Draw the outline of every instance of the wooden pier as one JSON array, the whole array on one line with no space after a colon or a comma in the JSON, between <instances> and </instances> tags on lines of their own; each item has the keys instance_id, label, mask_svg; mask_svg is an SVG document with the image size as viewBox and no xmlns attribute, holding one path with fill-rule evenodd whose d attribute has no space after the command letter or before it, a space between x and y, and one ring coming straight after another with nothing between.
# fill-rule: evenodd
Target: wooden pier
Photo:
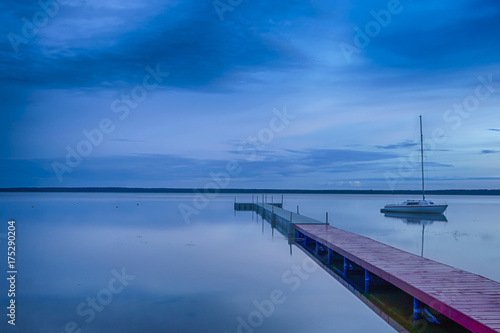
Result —
<instances>
[{"instance_id":1,"label":"wooden pier","mask_svg":"<svg viewBox=\"0 0 500 333\"><path fill-rule=\"evenodd\" d=\"M312 248L316 255L323 256L328 264L335 262L344 275L356 274L364 276L365 292L369 291L371 287L382 282L392 285L413 297L413 314L415 319L427 315L433 319L430 309L441 314L470 331L486 333L500 332L500 283L472 273L465 271L403 251L363 236L332 227L326 223L297 214L270 204L255 203L249 204L235 204L235 209L244 208L239 205L251 205L251 208L267 219L291 224L297 244L304 248Z\"/></svg>"}]
</instances>

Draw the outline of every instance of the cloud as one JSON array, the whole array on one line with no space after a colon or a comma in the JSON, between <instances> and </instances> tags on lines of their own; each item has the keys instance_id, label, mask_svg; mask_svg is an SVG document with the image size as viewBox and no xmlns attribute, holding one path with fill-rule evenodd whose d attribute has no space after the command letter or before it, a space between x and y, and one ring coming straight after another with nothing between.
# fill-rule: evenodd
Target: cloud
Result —
<instances>
[{"instance_id":1,"label":"cloud","mask_svg":"<svg viewBox=\"0 0 500 333\"><path fill-rule=\"evenodd\" d=\"M500 153L500 151L494 150L483 150L482 149L481 154L491 154Z\"/></svg>"},{"instance_id":2,"label":"cloud","mask_svg":"<svg viewBox=\"0 0 500 333\"><path fill-rule=\"evenodd\" d=\"M403 4L404 11L390 23L366 50L369 57L381 65L391 67L430 69L438 69L461 68L491 63L500 51L500 44L496 42L500 26L498 18L500 14L500 3L494 0L468 1L458 4L454 1L447 0L436 3L422 3L416 2ZM435 17L446 17L451 19L429 20L428 11L432 11ZM493 48L484 48L489 44Z\"/></svg>"},{"instance_id":3,"label":"cloud","mask_svg":"<svg viewBox=\"0 0 500 333\"><path fill-rule=\"evenodd\" d=\"M427 167L444 167L448 168L450 167L454 167L454 165L445 163L433 162L424 162L424 166Z\"/></svg>"},{"instance_id":4,"label":"cloud","mask_svg":"<svg viewBox=\"0 0 500 333\"><path fill-rule=\"evenodd\" d=\"M4 44L1 64L10 68L9 72L3 72L2 78L4 82L19 81L36 86L51 87L92 87L115 82L135 82L143 77L145 66L161 65L163 70L172 72L168 85L194 88L211 84L224 78L237 76L241 81L246 78L245 72L259 71L271 67L275 69L302 66L303 60L298 50L285 40L278 38L280 31L287 28L279 23L289 18L308 15L296 5L281 12L276 10L280 5L273 6L273 11L266 10L258 16L256 10L248 3L246 12L256 20L220 22L211 2L183 1L171 6L155 4L141 9L117 6L105 7L82 3L60 11L47 28L40 29L39 36L33 39L16 54ZM4 19L10 21L10 26L16 31L22 27L21 15L39 10L35 5L22 12L4 14ZM272 14L276 15L271 22L268 17Z\"/></svg>"},{"instance_id":5,"label":"cloud","mask_svg":"<svg viewBox=\"0 0 500 333\"><path fill-rule=\"evenodd\" d=\"M59 183L51 166L53 160L45 159L28 160L20 159L5 159L0 165L0 173L14 175L8 178L4 178L0 187L35 186L118 186L173 187L201 187L211 180L211 174L225 172L228 160L205 159L189 158L178 155L164 154L136 154L126 156L90 157L86 159L70 173L63 174L64 183ZM394 158L396 155L383 153L348 150L322 149L310 149L308 150L290 150L278 152L267 151L256 160L247 159L250 155L237 155L236 161L241 170L238 174L234 175L233 181L237 180L258 181L278 177L303 177L309 174L324 173L341 173L369 169L372 162Z\"/></svg>"},{"instance_id":6,"label":"cloud","mask_svg":"<svg viewBox=\"0 0 500 333\"><path fill-rule=\"evenodd\" d=\"M142 140L125 139L123 139L125 138L119 138L115 139L111 139L111 141L122 142L142 142Z\"/></svg>"},{"instance_id":7,"label":"cloud","mask_svg":"<svg viewBox=\"0 0 500 333\"><path fill-rule=\"evenodd\" d=\"M500 129L487 129L490 131L496 131L500 132Z\"/></svg>"},{"instance_id":8,"label":"cloud","mask_svg":"<svg viewBox=\"0 0 500 333\"><path fill-rule=\"evenodd\" d=\"M420 144L409 140L405 140L405 141L399 143L386 145L381 145L375 146L376 148L385 149L393 149L406 148L410 148L418 145Z\"/></svg>"},{"instance_id":9,"label":"cloud","mask_svg":"<svg viewBox=\"0 0 500 333\"><path fill-rule=\"evenodd\" d=\"M259 177L273 175L284 177L310 177L314 178L314 175L325 173L329 174L348 173L363 170L373 170L378 168L373 163L394 158L398 155L384 153L353 150L335 149L311 149L299 150L287 149L282 152L275 152L273 157L247 164L243 164L245 175L256 179ZM269 156L268 152L265 156Z\"/></svg>"},{"instance_id":10,"label":"cloud","mask_svg":"<svg viewBox=\"0 0 500 333\"><path fill-rule=\"evenodd\" d=\"M398 155L385 153L355 150L341 149L316 149L296 150L288 149L287 151L291 153L296 154L296 158L304 163L314 166L329 165L337 163L362 162L384 160L398 157Z\"/></svg>"}]
</instances>

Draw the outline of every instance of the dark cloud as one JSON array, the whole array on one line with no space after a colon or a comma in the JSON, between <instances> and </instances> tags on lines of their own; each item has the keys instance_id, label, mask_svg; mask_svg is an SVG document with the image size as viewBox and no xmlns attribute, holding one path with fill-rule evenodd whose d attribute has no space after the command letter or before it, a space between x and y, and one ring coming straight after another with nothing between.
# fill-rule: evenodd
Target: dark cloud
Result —
<instances>
[{"instance_id":1,"label":"dark cloud","mask_svg":"<svg viewBox=\"0 0 500 333\"><path fill-rule=\"evenodd\" d=\"M210 178L211 173L225 172L228 160L197 159L165 154L160 155L146 154L129 156L97 157L84 159L81 164L74 168L72 172L63 174L63 182L59 183L51 164L55 161L46 159L29 160L15 159L2 160L0 167L0 172L13 176L4 179L0 187L33 186L137 186L141 184L155 183L160 186L181 182L191 185L203 186ZM241 171L234 177L240 179L249 178L270 177L303 176L315 172L339 173L365 169L369 167L366 163L393 158L397 155L390 154L349 150L338 150L319 149L302 151L292 150L283 153L267 151L263 154L256 152L255 156L251 154L240 154L236 160ZM65 164L63 160L57 162ZM260 160L252 158L257 156Z\"/></svg>"},{"instance_id":2,"label":"dark cloud","mask_svg":"<svg viewBox=\"0 0 500 333\"><path fill-rule=\"evenodd\" d=\"M50 183L56 186L55 182L51 182L51 178L55 176L50 168L50 162L43 159L32 159L28 160L18 159L2 159L0 162L0 172L5 175L2 179L1 187L35 186L48 186Z\"/></svg>"},{"instance_id":3,"label":"dark cloud","mask_svg":"<svg viewBox=\"0 0 500 333\"><path fill-rule=\"evenodd\" d=\"M384 153L354 150L340 149L308 149L306 150L288 150L288 152L295 154L296 158L312 166L330 165L335 163L352 162L357 162L376 161L386 159L395 158L399 155Z\"/></svg>"},{"instance_id":4,"label":"dark cloud","mask_svg":"<svg viewBox=\"0 0 500 333\"><path fill-rule=\"evenodd\" d=\"M371 20L370 10L380 10L387 6L387 1L372 2L368 5L359 3L351 8L348 22L344 19L331 22L331 29L323 29L322 15L339 6L332 3L329 8L306 0L268 2L261 0L243 3L224 14L224 21L220 21L211 1L202 2L189 0L171 7L151 1L150 8L119 8L91 7L84 3L61 7L59 13L27 44L21 45L19 54L14 52L7 38L0 45L0 67L5 68L0 79L4 82L19 82L40 87L93 87L124 82L139 82L145 74L144 67L158 64L171 73L167 85L186 88L231 87L233 82L250 81L249 73L270 70L281 71L312 66L315 60L307 57L293 41L317 36L306 35L302 27L317 24L317 32L325 33L336 28L345 28L345 41L353 40L353 24L362 27ZM419 4L403 2L404 9L366 48L366 54L377 64L393 67L422 68L428 69L473 66L479 64L496 63L500 47L497 38L500 28L500 3L484 0L457 6L454 2L446 1L436 6L429 4L430 10L422 10ZM5 37L10 31L21 35L22 17L30 17L41 8L35 3L27 2L3 4L3 13L0 17L5 24L1 30ZM62 38L63 31L54 32L61 29L75 29L75 36ZM362 71L377 76L378 68ZM443 15L450 12L454 14L448 19ZM67 21L84 22L63 25Z\"/></svg>"},{"instance_id":5,"label":"dark cloud","mask_svg":"<svg viewBox=\"0 0 500 333\"><path fill-rule=\"evenodd\" d=\"M409 140L405 140L405 141L399 143L386 145L381 145L375 146L376 148L385 149L393 149L406 148L410 148L418 145L420 144Z\"/></svg>"},{"instance_id":6,"label":"dark cloud","mask_svg":"<svg viewBox=\"0 0 500 333\"><path fill-rule=\"evenodd\" d=\"M243 160L242 164L244 171L246 177L278 176L283 177L304 177L316 173L344 173L370 169L373 162L395 158L398 155L383 153L352 150L336 149L318 149L296 150L287 149L283 152L277 152L265 151L263 155L257 150L255 154L249 153L246 155L249 160ZM256 157L261 158L261 160L251 161Z\"/></svg>"},{"instance_id":7,"label":"dark cloud","mask_svg":"<svg viewBox=\"0 0 500 333\"><path fill-rule=\"evenodd\" d=\"M171 72L169 85L190 88L221 84L229 88L232 82L248 79L248 73L266 70L287 70L295 68L308 68L316 61L305 56L294 41L341 29L344 33L344 41L353 41L353 25L361 27L373 19L369 12L385 9L387 1L354 4L346 16L331 23L331 29L323 29L324 22L321 18L332 11L340 9L333 2L327 6L304 0L270 2L261 0L242 3L224 15L224 21L220 20L211 1L190 1L179 2L176 6L167 6L161 2L149 1L149 6L134 8L90 7L83 2L70 6L62 6L57 15L27 44L21 45L19 54L14 52L6 37L0 47L1 67L10 70L1 72L3 82L24 82L35 86L58 87L91 86L120 82L136 82L142 78L145 66L161 64L164 70ZM392 19L365 49L367 55L376 64L393 67L434 69L443 68L457 68L496 63L500 47L497 38L500 31L500 4L495 1L481 0L458 5L451 1L427 4L402 2L404 10ZM40 8L36 2L3 3L1 18L4 23L1 33L5 36L11 31L21 36L22 17L32 17ZM63 31L55 32L53 27L75 29L74 38L59 39ZM82 22L71 25L62 25L67 21ZM310 30L313 25L317 23L315 32Z\"/></svg>"},{"instance_id":8,"label":"dark cloud","mask_svg":"<svg viewBox=\"0 0 500 333\"><path fill-rule=\"evenodd\" d=\"M483 150L482 149L481 154L491 154L500 153L500 151L494 150Z\"/></svg>"},{"instance_id":9,"label":"dark cloud","mask_svg":"<svg viewBox=\"0 0 500 333\"><path fill-rule=\"evenodd\" d=\"M94 86L112 82L138 82L145 73L144 67L160 64L163 70L171 72L168 85L192 88L211 84L235 75L243 80L244 73L269 68L277 69L300 65L302 58L299 51L278 36L285 27L279 23L287 19L296 19L309 13L299 6L286 6L284 2L262 12L258 12L259 4L246 4L227 14L228 19L220 22L211 2L184 1L174 7L160 8L154 17L140 17L133 15L133 9L90 9L84 6L61 11L61 18L67 16L76 20L86 19L91 29L92 18L126 16L138 28L120 34L121 25L114 31L81 38L79 42L68 41L66 47L44 45L41 37L31 39L29 44L20 46L20 53L14 53L9 43L3 43L1 66L11 69L1 75L4 82L21 81L31 85L49 87ZM24 12L36 12L37 6L32 7L22 12L12 10L7 17L11 31L19 32L21 24L20 18ZM61 19L57 15L53 20ZM237 16L242 20L236 21Z\"/></svg>"},{"instance_id":10,"label":"dark cloud","mask_svg":"<svg viewBox=\"0 0 500 333\"><path fill-rule=\"evenodd\" d=\"M111 141L122 142L142 142L142 140L136 140L128 139L119 138L115 139L111 139Z\"/></svg>"},{"instance_id":11,"label":"dark cloud","mask_svg":"<svg viewBox=\"0 0 500 333\"><path fill-rule=\"evenodd\" d=\"M481 65L485 65L495 62L500 51L498 36L500 32L500 2L491 0L469 1L458 6L456 2L450 1L445 1L437 3L405 3L403 12L396 17L392 21L373 41L366 49L367 56L375 62L385 66L429 70L459 68Z\"/></svg>"},{"instance_id":12,"label":"dark cloud","mask_svg":"<svg viewBox=\"0 0 500 333\"><path fill-rule=\"evenodd\" d=\"M452 167L454 166L451 164L442 163L434 162L424 162L425 167L443 167L447 168Z\"/></svg>"}]
</instances>

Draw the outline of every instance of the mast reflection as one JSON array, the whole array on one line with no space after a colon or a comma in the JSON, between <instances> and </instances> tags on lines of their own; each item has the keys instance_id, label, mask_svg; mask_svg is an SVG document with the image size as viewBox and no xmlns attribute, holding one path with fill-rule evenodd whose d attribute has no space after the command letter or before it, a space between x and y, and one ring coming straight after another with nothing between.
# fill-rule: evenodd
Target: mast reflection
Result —
<instances>
[{"instance_id":1,"label":"mast reflection","mask_svg":"<svg viewBox=\"0 0 500 333\"><path fill-rule=\"evenodd\" d=\"M447 218L442 214L413 214L403 213L389 212L384 214L385 217L391 218L395 218L400 220L407 224L413 224L413 225L417 224L422 225L421 251L420 255L423 257L424 249L424 244L425 226L432 224L435 222L444 222L444 223L448 222Z\"/></svg>"}]
</instances>

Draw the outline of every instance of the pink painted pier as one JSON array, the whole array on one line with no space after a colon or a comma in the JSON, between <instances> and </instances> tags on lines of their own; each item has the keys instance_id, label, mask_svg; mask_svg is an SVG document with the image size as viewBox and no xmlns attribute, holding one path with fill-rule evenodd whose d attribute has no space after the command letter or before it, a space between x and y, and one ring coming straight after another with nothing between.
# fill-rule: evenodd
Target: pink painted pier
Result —
<instances>
[{"instance_id":1,"label":"pink painted pier","mask_svg":"<svg viewBox=\"0 0 500 333\"><path fill-rule=\"evenodd\" d=\"M473 332L491 333L500 331L500 283L472 273L465 271L415 255L362 236L335 228L318 221L318 224L295 224L298 239L306 245L315 242L316 252L327 251L328 261L341 258L344 262L344 275L353 265L358 269L364 269L366 288L368 288L373 274L414 297L414 310L416 314L427 306L433 309Z\"/></svg>"},{"instance_id":2,"label":"pink painted pier","mask_svg":"<svg viewBox=\"0 0 500 333\"><path fill-rule=\"evenodd\" d=\"M413 319L418 320L427 316L427 320L435 319L430 312L429 308L472 332L489 333L500 332L500 283L475 274L406 252L363 236L332 227L328 223L328 218L324 223L302 215L286 210L282 208L283 203L268 204L263 196L261 202L243 203L235 203L235 210L253 210L281 228L289 239L294 239L298 246L316 256L317 262L329 271L334 267L348 280L355 277L365 283L361 288L367 296L371 289L386 285L393 286L413 298Z\"/></svg>"}]
</instances>

